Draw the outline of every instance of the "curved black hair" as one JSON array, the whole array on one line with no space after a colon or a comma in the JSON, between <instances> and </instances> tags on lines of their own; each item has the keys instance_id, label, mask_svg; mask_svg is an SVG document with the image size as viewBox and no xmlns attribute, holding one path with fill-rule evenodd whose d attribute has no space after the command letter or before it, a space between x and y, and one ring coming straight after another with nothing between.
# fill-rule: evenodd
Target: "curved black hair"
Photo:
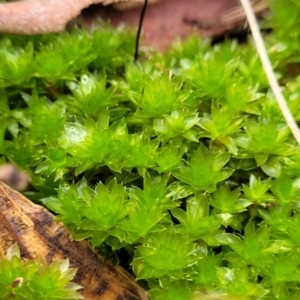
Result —
<instances>
[{"instance_id":1,"label":"curved black hair","mask_svg":"<svg viewBox=\"0 0 300 300\"><path fill-rule=\"evenodd\" d=\"M143 23L144 18L148 4L148 0L145 0L141 13L139 22L138 29L136 37L135 48L134 59L135 61L138 60L139 41L140 39L141 31Z\"/></svg>"}]
</instances>

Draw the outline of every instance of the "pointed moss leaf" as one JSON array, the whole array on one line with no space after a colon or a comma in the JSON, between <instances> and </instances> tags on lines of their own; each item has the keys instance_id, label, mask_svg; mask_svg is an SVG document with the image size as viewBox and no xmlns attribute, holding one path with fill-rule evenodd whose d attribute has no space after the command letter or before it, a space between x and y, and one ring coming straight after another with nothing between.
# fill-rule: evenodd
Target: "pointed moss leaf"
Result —
<instances>
[{"instance_id":1,"label":"pointed moss leaf","mask_svg":"<svg viewBox=\"0 0 300 300\"><path fill-rule=\"evenodd\" d=\"M125 192L124 188L122 184L117 184L115 180L111 180L111 187L105 185L101 183L98 184L92 196L88 200L86 196L87 203L81 205L81 212L84 217L94 222L98 226L98 230L104 231L109 229L114 226L118 223L124 218L127 213L126 209L124 209Z\"/></svg>"},{"instance_id":2,"label":"pointed moss leaf","mask_svg":"<svg viewBox=\"0 0 300 300\"><path fill-rule=\"evenodd\" d=\"M50 199L45 203L56 210L55 212L59 213L59 219L63 221L67 224L77 224L81 221L82 217L80 210L80 190L85 183L80 181L77 185L71 184L73 185L62 185L58 193L59 204L54 197L54 202ZM55 204L53 207L51 203Z\"/></svg>"},{"instance_id":3,"label":"pointed moss leaf","mask_svg":"<svg viewBox=\"0 0 300 300\"><path fill-rule=\"evenodd\" d=\"M288 231L287 230L287 225L289 224L289 220L286 220L286 215L289 208L289 206L285 207L273 207L269 209L269 211L264 210L260 209L259 213L263 218L265 223L270 225L277 230L284 232Z\"/></svg>"},{"instance_id":4,"label":"pointed moss leaf","mask_svg":"<svg viewBox=\"0 0 300 300\"><path fill-rule=\"evenodd\" d=\"M17 136L19 132L19 125L17 121L14 119L10 118L8 119L7 120L7 128L10 133L15 137L17 137Z\"/></svg>"},{"instance_id":5,"label":"pointed moss leaf","mask_svg":"<svg viewBox=\"0 0 300 300\"><path fill-rule=\"evenodd\" d=\"M155 161L158 166L158 167L154 168L160 173L168 172L178 167L180 164L182 157L183 153L186 151L186 147L183 145L179 147L171 142L163 145L158 149L158 153L155 157Z\"/></svg>"},{"instance_id":6,"label":"pointed moss leaf","mask_svg":"<svg viewBox=\"0 0 300 300\"><path fill-rule=\"evenodd\" d=\"M89 63L94 60L97 56L95 52L92 48L93 44L93 39L89 32L85 30L80 30L77 27L76 30L62 32L60 35L55 35L52 41L53 46L60 52L61 52L63 56L65 61L70 63L70 70L75 71L82 69Z\"/></svg>"},{"instance_id":7,"label":"pointed moss leaf","mask_svg":"<svg viewBox=\"0 0 300 300\"><path fill-rule=\"evenodd\" d=\"M229 186L225 184L217 190L211 195L209 196L210 198L210 204L214 207L220 210L224 213L233 213L245 211L248 206L251 205L251 201L249 201L240 197L240 189L236 189L232 191L230 191Z\"/></svg>"},{"instance_id":8,"label":"pointed moss leaf","mask_svg":"<svg viewBox=\"0 0 300 300\"><path fill-rule=\"evenodd\" d=\"M287 252L283 252L278 255L277 259L274 263L271 270L272 282L273 280L274 285L281 282L298 281L299 281L300 276L299 267L299 255L297 252L293 252L285 253Z\"/></svg>"},{"instance_id":9,"label":"pointed moss leaf","mask_svg":"<svg viewBox=\"0 0 300 300\"><path fill-rule=\"evenodd\" d=\"M216 188L217 183L224 180L230 176L233 172L233 170L224 168L223 167L228 161L231 155L227 152L219 153L208 150L205 146L201 145L194 153L191 158L189 162L182 167L175 170L172 173L175 177L189 185L197 191L204 191L213 192Z\"/></svg>"},{"instance_id":10,"label":"pointed moss leaf","mask_svg":"<svg viewBox=\"0 0 300 300\"><path fill-rule=\"evenodd\" d=\"M128 142L125 146L124 152L125 160L123 166L128 168L132 167L145 168L154 168L155 164L154 160L157 152L157 148L159 144L159 140L155 139L151 140L147 135L142 134L140 135L138 134L128 135Z\"/></svg>"},{"instance_id":11,"label":"pointed moss leaf","mask_svg":"<svg viewBox=\"0 0 300 300\"><path fill-rule=\"evenodd\" d=\"M226 86L225 101L230 109L237 112L240 111L245 111L249 113L255 114L259 114L260 112L257 99L261 96L257 92L257 86L255 87L251 86L248 82L246 83L241 80L236 79L238 80L234 83Z\"/></svg>"},{"instance_id":12,"label":"pointed moss leaf","mask_svg":"<svg viewBox=\"0 0 300 300\"><path fill-rule=\"evenodd\" d=\"M68 149L68 152L82 159L83 166L77 166L78 172L86 170L84 166L88 167L94 161L100 163L105 160L114 170L116 167L118 172L124 164L119 160L125 155L128 145L128 137L127 128L123 120L114 123L108 129L109 121L109 113L107 109L103 109L99 115L97 123L88 117L83 127L82 125L78 124L75 126L79 131L76 143L69 147L67 143L62 139L62 146Z\"/></svg>"},{"instance_id":13,"label":"pointed moss leaf","mask_svg":"<svg viewBox=\"0 0 300 300\"><path fill-rule=\"evenodd\" d=\"M50 83L53 83L57 81L62 79L73 80L75 79L73 74L71 71L71 62L66 60L65 61L64 52L62 49L57 49L55 44L50 44L43 47L43 51L37 53L35 59L34 63L34 67L35 75L42 78L46 80Z\"/></svg>"},{"instance_id":14,"label":"pointed moss leaf","mask_svg":"<svg viewBox=\"0 0 300 300\"><path fill-rule=\"evenodd\" d=\"M0 295L1 299L11 299L11 295L14 295L13 298L22 300L23 299L84 299L78 292L82 287L77 284L70 282L74 277L76 273L76 269L70 269L68 259L60 261L53 261L49 267L46 262L42 257L38 256L33 259L24 261L20 257L20 251L17 245L15 244L8 249L6 258L0 261Z\"/></svg>"},{"instance_id":15,"label":"pointed moss leaf","mask_svg":"<svg viewBox=\"0 0 300 300\"><path fill-rule=\"evenodd\" d=\"M167 210L177 205L175 202L171 201L167 195L167 190L166 186L169 179L169 175L161 176L151 179L149 173L146 173L144 179L144 189L142 190L136 187L129 190L130 205L129 218L120 224L120 228L130 232L128 237L131 235L134 239L145 235L150 232L160 230L159 223L165 215Z\"/></svg>"},{"instance_id":16,"label":"pointed moss leaf","mask_svg":"<svg viewBox=\"0 0 300 300\"><path fill-rule=\"evenodd\" d=\"M11 112L6 93L5 94L4 90L0 90L0 108L2 116L6 116L5 117L9 116Z\"/></svg>"},{"instance_id":17,"label":"pointed moss leaf","mask_svg":"<svg viewBox=\"0 0 300 300\"><path fill-rule=\"evenodd\" d=\"M111 134L110 130L105 130L102 132L95 130L92 135L93 136L87 136L83 145L82 143L80 155L84 158L91 158L96 162L101 163L109 154L113 149L111 147Z\"/></svg>"},{"instance_id":18,"label":"pointed moss leaf","mask_svg":"<svg viewBox=\"0 0 300 300\"><path fill-rule=\"evenodd\" d=\"M192 187L185 185L184 185L179 182L174 182L168 186L169 191L169 196L172 196L173 199L176 200L184 198L191 195L195 193L194 189Z\"/></svg>"},{"instance_id":19,"label":"pointed moss leaf","mask_svg":"<svg viewBox=\"0 0 300 300\"><path fill-rule=\"evenodd\" d=\"M164 300L185 300L190 299L191 293L191 289L188 282L189 281L183 280L179 281L174 281L169 283L168 287L159 287L151 289L149 292L151 299Z\"/></svg>"},{"instance_id":20,"label":"pointed moss leaf","mask_svg":"<svg viewBox=\"0 0 300 300\"><path fill-rule=\"evenodd\" d=\"M87 159L82 159L80 160L80 164L76 166L74 173L76 176L82 173L88 169L94 164L94 160L91 158L85 158Z\"/></svg>"},{"instance_id":21,"label":"pointed moss leaf","mask_svg":"<svg viewBox=\"0 0 300 300\"><path fill-rule=\"evenodd\" d=\"M268 244L270 232L268 227L262 227L256 231L253 221L249 221L245 229L245 234L244 241L237 237L233 235L228 236L228 246L232 249L244 259L249 263L262 267L268 263L270 263L270 258L264 250Z\"/></svg>"},{"instance_id":22,"label":"pointed moss leaf","mask_svg":"<svg viewBox=\"0 0 300 300\"><path fill-rule=\"evenodd\" d=\"M165 271L156 269L152 267L144 261L144 259L140 257L137 258L136 257L132 263L132 265L134 270L137 275L137 279L149 278L153 278L154 277L158 278L164 275L165 275Z\"/></svg>"},{"instance_id":23,"label":"pointed moss leaf","mask_svg":"<svg viewBox=\"0 0 300 300\"><path fill-rule=\"evenodd\" d=\"M143 191L139 188L135 187L129 190L129 195L130 199L140 203L143 207L150 208L158 204L162 206L163 208L164 204L171 205L172 204L167 196L167 184L169 180L170 175L168 174L163 176L159 176L152 179L147 171L144 177ZM171 207L166 206L167 209Z\"/></svg>"},{"instance_id":24,"label":"pointed moss leaf","mask_svg":"<svg viewBox=\"0 0 300 300\"><path fill-rule=\"evenodd\" d=\"M263 68L260 62L259 56L258 56L256 51L255 51L254 47L249 47L246 49L244 49L243 57L244 59L239 61L238 64L237 68L239 73L240 73L244 80L243 81L249 82L252 86L256 86L261 89L261 88L265 88L268 87L268 82ZM247 78L247 80L244 79Z\"/></svg>"},{"instance_id":25,"label":"pointed moss leaf","mask_svg":"<svg viewBox=\"0 0 300 300\"><path fill-rule=\"evenodd\" d=\"M123 157L127 149L126 148L128 145L128 138L127 129L122 120L113 124L109 128L105 128L108 126L108 112L105 108L99 116L98 122L96 123L89 119L89 121L84 125L88 128L89 132L86 137L84 141L80 146L75 148L79 153L76 155L84 159L91 159L96 162L101 163L105 160L111 165L118 162L114 161Z\"/></svg>"},{"instance_id":26,"label":"pointed moss leaf","mask_svg":"<svg viewBox=\"0 0 300 300\"><path fill-rule=\"evenodd\" d=\"M7 251L6 256L6 258L9 260L11 260L13 256L15 256L19 258L20 258L20 250L17 244L16 243L12 245L12 247L11 245Z\"/></svg>"},{"instance_id":27,"label":"pointed moss leaf","mask_svg":"<svg viewBox=\"0 0 300 300\"><path fill-rule=\"evenodd\" d=\"M177 226L180 231L185 234L189 234L195 237L201 237L201 235L219 228L222 223L222 219L217 216L209 216L208 209L208 205L207 196L198 194L193 198L189 199L187 202L187 206L186 213L183 209L176 208L171 211L174 216L179 220L181 225Z\"/></svg>"},{"instance_id":28,"label":"pointed moss leaf","mask_svg":"<svg viewBox=\"0 0 300 300\"><path fill-rule=\"evenodd\" d=\"M250 175L250 185L248 186L243 184L243 189L242 189L245 195L245 198L252 202L254 202L260 204L264 204L267 202L274 202L275 200L273 196L273 195L268 192L272 184L270 180L269 179L264 181L263 182L260 178L256 178L254 175Z\"/></svg>"},{"instance_id":29,"label":"pointed moss leaf","mask_svg":"<svg viewBox=\"0 0 300 300\"><path fill-rule=\"evenodd\" d=\"M142 78L138 80L134 79L136 85L137 93L131 93L130 98L139 106L140 110L137 111L137 116L140 117L160 117L177 109L181 103L185 100L189 93L186 96L186 90L182 93L178 93L180 86L175 84L171 79L169 74L165 72L158 72L150 76L147 74L138 74L137 76Z\"/></svg>"},{"instance_id":30,"label":"pointed moss leaf","mask_svg":"<svg viewBox=\"0 0 300 300\"><path fill-rule=\"evenodd\" d=\"M96 227L92 229L95 231L92 234L92 243L93 247L96 247L100 245L106 240L109 235L105 232L100 231L96 230L99 229ZM88 236L83 237L85 238ZM75 235L74 239L76 237Z\"/></svg>"},{"instance_id":31,"label":"pointed moss leaf","mask_svg":"<svg viewBox=\"0 0 300 300\"><path fill-rule=\"evenodd\" d=\"M201 237L201 239L207 243L207 245L214 247L217 247L221 245L228 245L227 237L226 233L223 232L218 229L214 229L216 230L207 231L207 232L202 234Z\"/></svg>"},{"instance_id":32,"label":"pointed moss leaf","mask_svg":"<svg viewBox=\"0 0 300 300\"><path fill-rule=\"evenodd\" d=\"M198 114L193 112L188 111L182 111L176 110L172 111L170 115L166 115L164 118L160 118L154 119L153 123L154 129L159 136L165 139L174 138L174 137L183 136L189 140L192 141L198 142L196 128L192 128L199 122Z\"/></svg>"},{"instance_id":33,"label":"pointed moss leaf","mask_svg":"<svg viewBox=\"0 0 300 300\"><path fill-rule=\"evenodd\" d=\"M102 132L103 131L107 129L108 129L109 125L109 111L107 107L105 108L103 108L99 113L97 122L97 126L98 130Z\"/></svg>"},{"instance_id":34,"label":"pointed moss leaf","mask_svg":"<svg viewBox=\"0 0 300 300\"><path fill-rule=\"evenodd\" d=\"M289 203L297 201L298 198L299 200L299 188L300 188L297 180L294 180L285 174L282 174L279 178L274 181L271 187L271 190L281 205L288 205Z\"/></svg>"},{"instance_id":35,"label":"pointed moss leaf","mask_svg":"<svg viewBox=\"0 0 300 300\"><path fill-rule=\"evenodd\" d=\"M266 290L265 290L249 276L249 272L250 272L247 267L241 267L243 268L238 268L234 270L233 275L228 286L228 292L230 299L239 299L247 297L246 295L250 295L257 299L265 295L270 291Z\"/></svg>"},{"instance_id":36,"label":"pointed moss leaf","mask_svg":"<svg viewBox=\"0 0 300 300\"><path fill-rule=\"evenodd\" d=\"M219 49L215 48L215 51L211 51L209 54L201 55L201 54L196 57L191 64L186 66L183 70L183 75L189 84L197 88L197 94L201 97L209 99L210 98L218 99L223 97L224 93L225 87L229 82L235 69L235 64L232 59L233 55L232 51L229 55L232 58L225 57L224 53Z\"/></svg>"},{"instance_id":37,"label":"pointed moss leaf","mask_svg":"<svg viewBox=\"0 0 300 300\"><path fill-rule=\"evenodd\" d=\"M1 61L0 80L0 86L1 88L14 85L28 84L29 81L33 74L32 66L33 56L34 51L32 43L28 43L23 47L16 47L12 45L8 38L4 38L1 42L0 61Z\"/></svg>"},{"instance_id":38,"label":"pointed moss leaf","mask_svg":"<svg viewBox=\"0 0 300 300\"><path fill-rule=\"evenodd\" d=\"M137 240L141 237L145 237L148 233L159 231L165 227L159 227L155 226L163 219L164 215L162 212L161 207L153 206L152 208L144 209L146 208L137 207L130 212L129 211L129 216L128 220L120 224L120 229L128 232L126 240L132 243L133 241Z\"/></svg>"},{"instance_id":39,"label":"pointed moss leaf","mask_svg":"<svg viewBox=\"0 0 300 300\"><path fill-rule=\"evenodd\" d=\"M234 250L237 254L242 255L243 247L243 242L241 238L235 235L229 234L225 237L227 237L227 241L230 248Z\"/></svg>"},{"instance_id":40,"label":"pointed moss leaf","mask_svg":"<svg viewBox=\"0 0 300 300\"><path fill-rule=\"evenodd\" d=\"M116 72L116 67L124 67L125 63L132 63L132 54L134 47L134 36L123 27L119 27L116 31L109 26L104 25L98 28L94 28L91 33L92 35L93 50L95 54L96 58L91 62L90 66L95 70L105 68L111 72Z\"/></svg>"},{"instance_id":41,"label":"pointed moss leaf","mask_svg":"<svg viewBox=\"0 0 300 300\"><path fill-rule=\"evenodd\" d=\"M103 108L115 105L116 101L113 97L115 91L115 87L106 88L106 76L104 72L96 75L86 74L81 76L79 83L75 82L68 82L67 84L69 88L73 93L73 97L69 98L69 103L76 107L76 111L81 112L87 115L96 116L100 113Z\"/></svg>"},{"instance_id":42,"label":"pointed moss leaf","mask_svg":"<svg viewBox=\"0 0 300 300\"><path fill-rule=\"evenodd\" d=\"M68 258L63 260L62 260L59 265L59 270L63 273L67 272L69 268L70 262L69 264L69 260Z\"/></svg>"},{"instance_id":43,"label":"pointed moss leaf","mask_svg":"<svg viewBox=\"0 0 300 300\"><path fill-rule=\"evenodd\" d=\"M209 132L209 135L213 141L221 136L225 136L230 135L238 131L242 125L245 117L240 116L236 116L236 112L230 108L226 108L218 106L217 104L213 102L211 108L211 115L208 117L200 118L199 125L200 127Z\"/></svg>"},{"instance_id":44,"label":"pointed moss leaf","mask_svg":"<svg viewBox=\"0 0 300 300\"><path fill-rule=\"evenodd\" d=\"M207 289L211 288L219 283L218 269L220 269L219 266L222 260L222 255L218 254L220 255L213 256L215 255L204 256L200 259L194 267L197 271L197 276L196 274L195 282L202 285Z\"/></svg>"},{"instance_id":45,"label":"pointed moss leaf","mask_svg":"<svg viewBox=\"0 0 300 300\"><path fill-rule=\"evenodd\" d=\"M289 237L293 242L294 244L298 246L300 244L299 242L300 234L298 229L300 224L300 219L298 214L292 217L288 220L286 220L286 230Z\"/></svg>"},{"instance_id":46,"label":"pointed moss leaf","mask_svg":"<svg viewBox=\"0 0 300 300\"><path fill-rule=\"evenodd\" d=\"M133 266L140 278L140 270L151 268L158 276L162 276L164 274L173 274L174 276L184 268L196 263L196 257L194 256L195 246L189 242L188 238L182 235L176 234L172 229L158 234L153 234L147 241L145 245L138 247L138 253L140 254L140 258L133 261Z\"/></svg>"},{"instance_id":47,"label":"pointed moss leaf","mask_svg":"<svg viewBox=\"0 0 300 300\"><path fill-rule=\"evenodd\" d=\"M263 164L261 166L262 169L268 176L277 178L281 175L282 167L282 166L277 156L272 156L267 158L269 159Z\"/></svg>"},{"instance_id":48,"label":"pointed moss leaf","mask_svg":"<svg viewBox=\"0 0 300 300\"><path fill-rule=\"evenodd\" d=\"M238 149L236 144L233 138L227 136L223 136L218 138L218 141L225 145L230 153L236 156L237 156L238 152Z\"/></svg>"},{"instance_id":49,"label":"pointed moss leaf","mask_svg":"<svg viewBox=\"0 0 300 300\"><path fill-rule=\"evenodd\" d=\"M249 119L246 121L246 125L245 129L249 139L250 144L248 150L255 153L260 152L266 154L271 153L281 155L289 155L292 151L292 146L285 142L290 134L289 129L284 125L278 124L274 121L270 120L265 120L261 124L253 120ZM261 165L266 161L260 161Z\"/></svg>"},{"instance_id":50,"label":"pointed moss leaf","mask_svg":"<svg viewBox=\"0 0 300 300\"><path fill-rule=\"evenodd\" d=\"M269 157L269 154L265 153L256 153L255 152L254 157L258 166L262 165L266 163Z\"/></svg>"},{"instance_id":51,"label":"pointed moss leaf","mask_svg":"<svg viewBox=\"0 0 300 300\"><path fill-rule=\"evenodd\" d=\"M36 91L35 91L32 96L24 94L22 94L30 108L30 113L33 115L31 129L31 134L35 136L39 139L46 142L50 143L56 141L60 136L63 130L65 124L66 118L65 112L66 108L64 104L57 102L53 103L44 97L39 97Z\"/></svg>"}]
</instances>

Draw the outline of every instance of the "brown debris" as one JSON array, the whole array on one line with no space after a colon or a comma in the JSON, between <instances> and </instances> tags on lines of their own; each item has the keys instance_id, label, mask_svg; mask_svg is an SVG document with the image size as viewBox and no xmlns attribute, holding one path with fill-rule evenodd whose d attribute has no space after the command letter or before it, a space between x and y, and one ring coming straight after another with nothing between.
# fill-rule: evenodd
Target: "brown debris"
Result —
<instances>
[{"instance_id":1,"label":"brown debris","mask_svg":"<svg viewBox=\"0 0 300 300\"><path fill-rule=\"evenodd\" d=\"M1 181L5 183L15 190L22 191L26 190L29 184L29 175L24 172L20 171L17 167L12 164L8 163L7 163L0 166L0 181Z\"/></svg>"},{"instance_id":2,"label":"brown debris","mask_svg":"<svg viewBox=\"0 0 300 300\"><path fill-rule=\"evenodd\" d=\"M78 1L70 0L24 0L22 1L16 1L0 4L0 32L26 34L39 34L53 32L58 32L64 30L67 23L79 15L82 10L93 4L100 3L104 5L108 5L112 3L121 2L138 2L143 0L82 0Z\"/></svg>"},{"instance_id":3,"label":"brown debris","mask_svg":"<svg viewBox=\"0 0 300 300\"><path fill-rule=\"evenodd\" d=\"M142 32L144 43L148 45L154 45L157 49L162 50L169 46L175 38L184 39L189 33L193 32L205 37L214 37L222 35L229 31L238 31L245 28L246 24L246 18L238 0L162 0L149 6L144 21ZM92 20L99 16L104 20L109 21L115 26L123 24L133 27L137 26L140 17L141 7L135 7L129 10L118 10L113 6L104 7L100 6L94 6L82 15L87 24L90 24ZM267 10L267 3L263 0L252 0L252 5L258 16L262 14Z\"/></svg>"},{"instance_id":4,"label":"brown debris","mask_svg":"<svg viewBox=\"0 0 300 300\"><path fill-rule=\"evenodd\" d=\"M187 34L193 31L199 33L205 37L217 36L231 30L239 30L246 26L245 16L238 0L148 0L153 5L149 5L143 27L143 33L146 43L154 45L159 49L163 49L168 45L176 38L185 38ZM139 21L141 8L134 6L143 4L145 0L82 0L78 1L70 0L24 0L0 4L0 32L27 34L35 34L61 31L65 29L66 24L79 15L82 10L94 4L102 4L97 9L94 5L91 10L95 16L95 11L106 20L110 20L114 26L122 23L132 26L136 26ZM267 8L266 0L251 0L254 9L258 15L262 14ZM110 4L114 4L106 9L102 7ZM123 10L131 6L135 7L129 10ZM115 10L115 6L122 10ZM89 17L87 21L89 23L91 18Z\"/></svg>"}]
</instances>

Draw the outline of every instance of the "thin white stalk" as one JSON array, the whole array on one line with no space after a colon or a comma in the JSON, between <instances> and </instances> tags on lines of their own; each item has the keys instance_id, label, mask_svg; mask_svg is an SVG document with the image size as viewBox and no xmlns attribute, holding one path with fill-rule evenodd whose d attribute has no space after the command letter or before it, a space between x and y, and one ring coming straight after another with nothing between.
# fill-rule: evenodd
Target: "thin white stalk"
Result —
<instances>
[{"instance_id":1,"label":"thin white stalk","mask_svg":"<svg viewBox=\"0 0 300 300\"><path fill-rule=\"evenodd\" d=\"M269 82L271 88L287 124L298 143L300 146L300 132L298 127L291 113L282 93L279 85L273 70L269 57L267 53L263 39L259 28L257 22L252 6L249 0L240 0L246 15L253 37L258 53L262 62L263 67Z\"/></svg>"}]
</instances>

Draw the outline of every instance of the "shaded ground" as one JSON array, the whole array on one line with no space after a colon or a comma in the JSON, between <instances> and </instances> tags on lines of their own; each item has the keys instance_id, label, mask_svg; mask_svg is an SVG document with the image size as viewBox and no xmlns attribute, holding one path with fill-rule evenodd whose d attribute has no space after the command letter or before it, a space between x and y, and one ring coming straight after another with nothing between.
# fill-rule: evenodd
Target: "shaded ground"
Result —
<instances>
[{"instance_id":1,"label":"shaded ground","mask_svg":"<svg viewBox=\"0 0 300 300\"><path fill-rule=\"evenodd\" d=\"M218 36L229 30L238 31L244 27L245 21L234 23L225 26L219 23L220 19L233 10L233 9L242 10L239 6L239 0L161 0L160 2L153 4L148 7L143 26L142 34L146 43L151 44L162 51L176 37L185 38L187 34L193 31L199 32L202 36L207 37ZM126 11L119 11L112 6L104 7L100 5L95 5L84 11L83 16L85 22L90 23L96 17L101 16L102 19L110 21L113 25L126 24L130 26L136 26L139 22L141 7L137 7ZM207 28L208 23L211 28Z\"/></svg>"}]
</instances>

